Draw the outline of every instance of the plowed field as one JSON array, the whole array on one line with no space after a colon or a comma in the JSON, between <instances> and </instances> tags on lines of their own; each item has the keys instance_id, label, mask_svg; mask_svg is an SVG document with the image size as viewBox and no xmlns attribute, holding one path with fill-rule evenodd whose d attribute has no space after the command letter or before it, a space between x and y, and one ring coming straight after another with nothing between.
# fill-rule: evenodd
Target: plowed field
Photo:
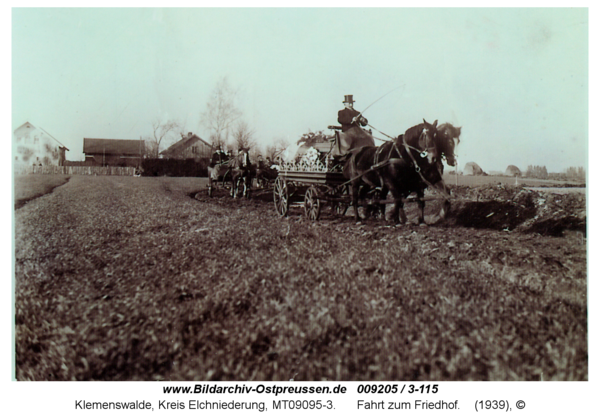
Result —
<instances>
[{"instance_id":1,"label":"plowed field","mask_svg":"<svg viewBox=\"0 0 600 420\"><path fill-rule=\"evenodd\" d=\"M427 202L429 226L411 224L390 227L384 220L372 218L357 226L351 216L333 216L326 207L319 222L306 221L300 208L293 208L289 217L281 218L275 213L271 193L256 191L251 199L230 199L222 189L212 200L200 191L206 183L200 179L73 176L67 183L15 210L15 304L16 378L22 380L338 380L588 380L586 235L585 195L577 193L563 195L503 186L453 187L454 203L448 220L437 221L435 202ZM415 203L405 205L410 223L416 220Z\"/></svg>"}]
</instances>

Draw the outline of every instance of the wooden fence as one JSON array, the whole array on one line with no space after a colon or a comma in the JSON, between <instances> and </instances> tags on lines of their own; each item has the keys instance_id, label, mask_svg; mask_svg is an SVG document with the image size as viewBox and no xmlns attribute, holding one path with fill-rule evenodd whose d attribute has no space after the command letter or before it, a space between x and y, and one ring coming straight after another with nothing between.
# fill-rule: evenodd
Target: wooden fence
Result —
<instances>
[{"instance_id":1,"label":"wooden fence","mask_svg":"<svg viewBox=\"0 0 600 420\"><path fill-rule=\"evenodd\" d=\"M31 166L15 167L15 174L41 174L45 175L54 174L77 175L109 175L132 176L134 175L135 168L131 167L115 167L85 166L35 166Z\"/></svg>"}]
</instances>

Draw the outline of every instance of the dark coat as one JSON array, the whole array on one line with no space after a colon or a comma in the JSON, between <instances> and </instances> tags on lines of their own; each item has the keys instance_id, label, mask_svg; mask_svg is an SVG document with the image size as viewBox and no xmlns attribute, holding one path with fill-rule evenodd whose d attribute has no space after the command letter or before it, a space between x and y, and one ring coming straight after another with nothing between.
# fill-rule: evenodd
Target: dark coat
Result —
<instances>
[{"instance_id":1,"label":"dark coat","mask_svg":"<svg viewBox=\"0 0 600 420\"><path fill-rule=\"evenodd\" d=\"M353 118L359 116L361 113L351 108L345 108L338 112L338 121L342 127L342 132L346 131L353 127L361 127L359 125L366 126L368 122L367 119L362 116L358 119L358 121L353 124L352 122Z\"/></svg>"}]
</instances>

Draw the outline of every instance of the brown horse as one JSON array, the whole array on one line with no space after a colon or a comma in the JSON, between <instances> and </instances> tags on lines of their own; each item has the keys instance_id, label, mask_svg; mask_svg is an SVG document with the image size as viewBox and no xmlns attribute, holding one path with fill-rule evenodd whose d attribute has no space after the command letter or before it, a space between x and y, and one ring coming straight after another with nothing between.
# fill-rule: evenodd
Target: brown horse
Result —
<instances>
[{"instance_id":1,"label":"brown horse","mask_svg":"<svg viewBox=\"0 0 600 420\"><path fill-rule=\"evenodd\" d=\"M379 193L379 198L382 202L390 191L394 201L393 222L398 223L402 217L402 223L406 223L406 216L403 209L403 199L412 192L416 192L420 210L418 221L424 224L424 189L442 180L439 165L441 164L442 150L446 151L446 158L455 154L450 149L440 145L444 141L442 136L437 136L437 119L432 125L423 119L423 123L410 128L402 135L397 138L378 147L363 147L350 152L345 161L343 172L345 177L351 181L351 197L355 212L355 221L359 221L358 209L359 191L362 187L363 195L366 190L371 189ZM382 214L386 206L380 203Z\"/></svg>"},{"instance_id":2,"label":"brown horse","mask_svg":"<svg viewBox=\"0 0 600 420\"><path fill-rule=\"evenodd\" d=\"M268 187L278 176L278 172L277 169L271 167L267 164L260 164L259 162L256 172L256 178L258 186L264 188Z\"/></svg>"},{"instance_id":3,"label":"brown horse","mask_svg":"<svg viewBox=\"0 0 600 420\"><path fill-rule=\"evenodd\" d=\"M222 185L224 188L226 181L231 179L230 169L232 162L227 154L220 150L218 150L213 155L210 163L207 169L208 171L208 179L209 183L208 192L209 197L212 197L215 188L219 180L222 180Z\"/></svg>"},{"instance_id":4,"label":"brown horse","mask_svg":"<svg viewBox=\"0 0 600 420\"><path fill-rule=\"evenodd\" d=\"M435 141L442 157L446 159L447 164L451 166L456 166L456 161L454 151L455 147L459 144L460 140L461 130L462 127L455 127L449 123L438 125Z\"/></svg>"},{"instance_id":5,"label":"brown horse","mask_svg":"<svg viewBox=\"0 0 600 420\"><path fill-rule=\"evenodd\" d=\"M237 157L233 160L233 164L231 168L232 182L231 197L237 198L239 187L243 185L243 189L241 196L248 198L250 198L252 183L253 178L256 176L256 168L251 164L248 151L247 149L243 149L238 153Z\"/></svg>"}]
</instances>

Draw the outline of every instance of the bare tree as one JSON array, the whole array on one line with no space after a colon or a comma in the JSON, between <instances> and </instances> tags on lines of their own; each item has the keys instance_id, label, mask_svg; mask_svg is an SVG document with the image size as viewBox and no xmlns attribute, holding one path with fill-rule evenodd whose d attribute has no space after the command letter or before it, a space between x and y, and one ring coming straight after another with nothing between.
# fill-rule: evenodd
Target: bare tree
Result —
<instances>
[{"instance_id":1,"label":"bare tree","mask_svg":"<svg viewBox=\"0 0 600 420\"><path fill-rule=\"evenodd\" d=\"M228 81L227 77L223 77L214 88L206 105L206 111L201 114L201 120L203 125L210 130L209 138L214 148L225 148L229 141L229 137L233 128L233 123L241 117L242 113L235 105L238 93L238 91L231 87Z\"/></svg>"},{"instance_id":2,"label":"bare tree","mask_svg":"<svg viewBox=\"0 0 600 420\"><path fill-rule=\"evenodd\" d=\"M144 140L145 144L145 153L146 151L145 157L151 158L155 158L158 157L159 151L159 147L155 140L154 141L151 137L147 136Z\"/></svg>"},{"instance_id":3,"label":"bare tree","mask_svg":"<svg viewBox=\"0 0 600 420\"><path fill-rule=\"evenodd\" d=\"M233 132L233 136L235 145L238 150L242 148L246 149L250 149L255 148L256 144L254 137L255 131L249 127L248 123L242 120L238 122L234 128Z\"/></svg>"},{"instance_id":4,"label":"bare tree","mask_svg":"<svg viewBox=\"0 0 600 420\"><path fill-rule=\"evenodd\" d=\"M269 157L273 162L288 146L289 148L289 143L286 139L282 138L278 138L271 144L266 147L266 157Z\"/></svg>"},{"instance_id":5,"label":"bare tree","mask_svg":"<svg viewBox=\"0 0 600 420\"><path fill-rule=\"evenodd\" d=\"M152 122L152 135L146 139L147 156L157 158L162 148L171 143L176 137L178 133L182 131L182 124L176 120L168 120L164 122L158 118Z\"/></svg>"}]
</instances>

